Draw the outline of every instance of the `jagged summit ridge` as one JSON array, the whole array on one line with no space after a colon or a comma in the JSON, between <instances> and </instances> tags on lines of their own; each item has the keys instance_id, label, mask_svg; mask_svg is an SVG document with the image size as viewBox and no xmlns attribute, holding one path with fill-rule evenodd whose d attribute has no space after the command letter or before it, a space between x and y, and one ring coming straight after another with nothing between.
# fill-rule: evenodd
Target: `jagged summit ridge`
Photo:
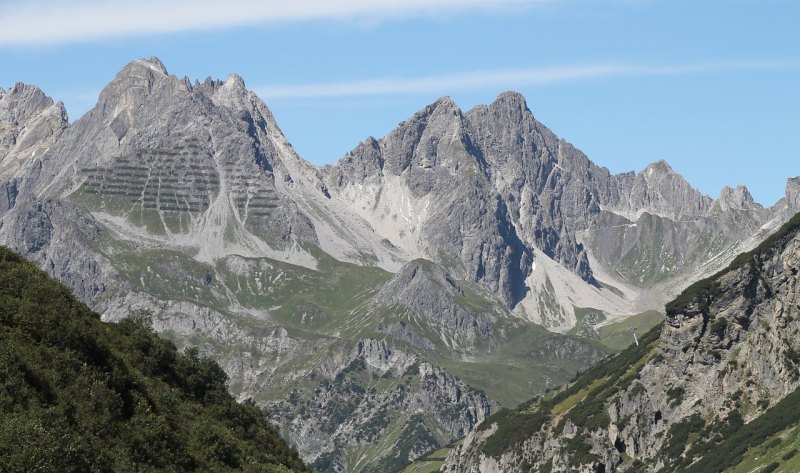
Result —
<instances>
[{"instance_id":1,"label":"jagged summit ridge","mask_svg":"<svg viewBox=\"0 0 800 473\"><path fill-rule=\"evenodd\" d=\"M168 75L168 71L162 61L158 57L152 56L150 58L144 59L135 60L129 64L126 68L136 65L137 66L144 66L154 71L163 75Z\"/></svg>"},{"instance_id":2,"label":"jagged summit ridge","mask_svg":"<svg viewBox=\"0 0 800 473\"><path fill-rule=\"evenodd\" d=\"M720 206L723 210L733 209L740 210L747 209L757 205L746 186L742 185L737 185L737 187L733 188L726 186L721 190L718 202Z\"/></svg>"},{"instance_id":3,"label":"jagged summit ridge","mask_svg":"<svg viewBox=\"0 0 800 473\"><path fill-rule=\"evenodd\" d=\"M14 179L21 176L36 156L52 145L68 125L67 112L62 102L55 102L36 86L22 83L17 83L7 91L0 93L0 179Z\"/></svg>"},{"instance_id":4,"label":"jagged summit ridge","mask_svg":"<svg viewBox=\"0 0 800 473\"><path fill-rule=\"evenodd\" d=\"M605 282L615 286L630 284L646 288L666 281L684 271L714 271L718 266L702 269L710 257L723 253L732 259L737 243L758 232L768 219L762 208L742 195L739 202L717 201L699 192L662 160L652 163L642 171L614 174L590 161L582 152L558 137L535 119L523 96L514 92L503 93L490 105L480 105L464 113L446 96L421 109L382 139L367 139L334 165L323 168L331 194L368 221L378 234L413 256L437 260L442 253L458 262L451 271L460 278L479 282L501 295L508 306L552 327L574 324L571 313L555 313L535 300L547 279L533 276L532 255L514 248L538 249L592 287L603 288L593 272L601 271ZM462 208L485 209L493 221L469 230L449 228L441 221L466 214ZM707 217L715 221L726 240L710 240L711 248L692 249L694 236L708 231ZM667 255L652 245L664 224L681 227L668 235L690 235L666 244L675 252ZM492 241L499 259L474 256L480 241ZM638 260L635 270L618 275L615 261L625 257ZM728 211L746 206L755 217L734 222ZM582 288L566 299L592 299ZM480 234L473 248L464 234ZM634 233L628 227L644 217L643 225ZM674 294L678 289L664 286L654 291ZM611 303L623 311L625 301ZM500 205L487 210L494 198ZM569 283L574 289L583 283ZM713 213L721 208L722 217Z\"/></svg>"}]
</instances>

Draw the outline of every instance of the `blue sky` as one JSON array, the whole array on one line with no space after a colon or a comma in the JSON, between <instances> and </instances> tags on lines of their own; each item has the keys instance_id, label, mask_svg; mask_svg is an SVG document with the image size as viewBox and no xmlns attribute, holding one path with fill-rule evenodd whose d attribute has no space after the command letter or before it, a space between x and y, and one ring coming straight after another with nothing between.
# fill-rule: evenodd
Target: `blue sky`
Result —
<instances>
[{"instance_id":1,"label":"blue sky","mask_svg":"<svg viewBox=\"0 0 800 473\"><path fill-rule=\"evenodd\" d=\"M617 172L642 169L649 163L662 158L703 192L715 197L723 185L745 184L761 204L770 205L783 195L786 177L800 175L800 2L789 0L425 0L293 0L174 0L170 2L151 0L105 1L98 0L22 1L0 0L0 86L7 88L19 80L38 85L57 100L64 101L73 121L93 105L101 88L130 60L157 55L173 74L202 80L208 76L223 78L235 71L267 102L287 136L302 156L318 164L334 162L368 135L383 136L416 111L443 95L450 95L464 110L493 100L502 90L522 91L536 117L563 138L579 147L595 162Z\"/></svg>"}]
</instances>

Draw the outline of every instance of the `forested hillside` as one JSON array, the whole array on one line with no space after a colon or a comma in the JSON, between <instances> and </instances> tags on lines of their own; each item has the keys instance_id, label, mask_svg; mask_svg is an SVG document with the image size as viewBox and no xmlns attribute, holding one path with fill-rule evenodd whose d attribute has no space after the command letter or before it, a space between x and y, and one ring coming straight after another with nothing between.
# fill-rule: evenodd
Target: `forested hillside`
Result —
<instances>
[{"instance_id":1,"label":"forested hillside","mask_svg":"<svg viewBox=\"0 0 800 473\"><path fill-rule=\"evenodd\" d=\"M263 412L252 403L238 404L226 390L226 373L213 361L191 350L180 354L172 343L153 334L146 313L137 313L117 324L105 323L84 304L78 301L66 288L8 249L0 247L0 454L0 472L240 471L263 472L308 471L298 456L269 425Z\"/></svg>"}]
</instances>

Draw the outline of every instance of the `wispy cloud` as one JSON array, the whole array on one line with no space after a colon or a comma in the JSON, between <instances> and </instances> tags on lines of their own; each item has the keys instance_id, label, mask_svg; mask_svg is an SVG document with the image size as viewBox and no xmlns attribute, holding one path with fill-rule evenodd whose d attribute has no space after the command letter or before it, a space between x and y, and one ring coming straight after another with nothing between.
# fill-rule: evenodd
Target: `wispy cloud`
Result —
<instances>
[{"instance_id":1,"label":"wispy cloud","mask_svg":"<svg viewBox=\"0 0 800 473\"><path fill-rule=\"evenodd\" d=\"M674 76L760 70L794 69L800 67L799 63L770 61L745 61L741 62L715 62L675 65L600 64L571 65L476 71L420 77L390 77L342 82L299 84L284 84L266 85L255 88L256 93L266 99L309 98L444 93L486 89L496 90L530 86L550 85L576 81L617 77L650 76Z\"/></svg>"},{"instance_id":2,"label":"wispy cloud","mask_svg":"<svg viewBox=\"0 0 800 473\"><path fill-rule=\"evenodd\" d=\"M108 37L158 33L166 33L237 26L325 19L336 20L364 19L379 20L388 18L428 16L477 10L491 10L528 7L570 0L302 0L109 0L8 0L0 4L0 45L60 43L91 40Z\"/></svg>"}]
</instances>

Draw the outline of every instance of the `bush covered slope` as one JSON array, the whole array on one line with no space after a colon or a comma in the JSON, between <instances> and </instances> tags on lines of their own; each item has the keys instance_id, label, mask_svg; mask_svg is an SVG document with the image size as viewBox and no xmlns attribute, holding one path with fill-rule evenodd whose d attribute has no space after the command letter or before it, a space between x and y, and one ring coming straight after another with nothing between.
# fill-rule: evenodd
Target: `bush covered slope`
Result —
<instances>
[{"instance_id":1,"label":"bush covered slope","mask_svg":"<svg viewBox=\"0 0 800 473\"><path fill-rule=\"evenodd\" d=\"M71 295L67 289L6 248L0 247L0 434L0 471L118 472L125 471L225 471L272 472L308 471L296 454L267 423L264 413L252 403L238 404L225 389L226 375L216 363L192 350L179 354L173 344L152 334L142 313L115 324L102 323L97 315Z\"/></svg>"}]
</instances>

